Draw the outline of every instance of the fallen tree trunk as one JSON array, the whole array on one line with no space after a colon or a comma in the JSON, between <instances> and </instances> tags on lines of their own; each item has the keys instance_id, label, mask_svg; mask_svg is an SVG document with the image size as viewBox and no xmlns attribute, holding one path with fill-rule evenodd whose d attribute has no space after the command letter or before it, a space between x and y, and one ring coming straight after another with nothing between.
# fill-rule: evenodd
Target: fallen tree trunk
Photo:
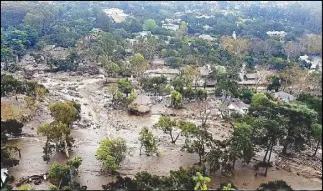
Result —
<instances>
[{"instance_id":1,"label":"fallen tree trunk","mask_svg":"<svg viewBox=\"0 0 323 191\"><path fill-rule=\"evenodd\" d=\"M67 135L63 134L64 144L65 149L65 153L67 157L68 158L69 158L68 145L67 147L66 136Z\"/></svg>"}]
</instances>

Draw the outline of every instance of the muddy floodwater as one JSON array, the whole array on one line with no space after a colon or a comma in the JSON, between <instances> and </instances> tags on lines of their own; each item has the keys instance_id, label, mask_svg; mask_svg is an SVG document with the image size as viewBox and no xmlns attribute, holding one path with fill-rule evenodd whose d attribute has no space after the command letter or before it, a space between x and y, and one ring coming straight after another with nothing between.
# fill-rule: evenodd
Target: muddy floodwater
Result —
<instances>
[{"instance_id":1,"label":"muddy floodwater","mask_svg":"<svg viewBox=\"0 0 323 191\"><path fill-rule=\"evenodd\" d=\"M45 142L45 137L37 135L36 130L40 124L52 121L48 109L48 105L60 100L77 100L81 105L81 121L73 123L72 128L71 134L75 140L75 145L70 157L82 157L83 161L79 171L79 180L81 185L86 185L89 190L94 189L102 189L101 185L109 183L114 178L102 172L102 165L95 157L95 153L100 141L107 138L114 138L119 137L124 138L127 142L128 150L128 154L119 171L123 175L132 176L141 171L147 171L153 174L160 175L168 175L170 170L176 170L181 166L189 166L198 162L198 155L180 151L181 147L184 142L183 138L179 138L175 145L171 144L169 136L164 134L161 130L154 129L152 126L157 122L161 114L166 111L162 103L158 105L153 106L151 115L145 116L129 116L126 111L115 110L107 106L111 101L111 96L109 92L108 87L103 85L104 81L103 76L82 77L76 76L71 76L63 73L61 74L50 74L46 77L39 76L36 80L50 90L50 94L42 104L42 107L32 120L25 125L23 129L24 133L32 134L35 137L25 137L9 141L8 145L14 145L21 149L21 153L22 157L19 165L8 169L9 173L15 176L18 181L21 177L45 173L54 161L64 164L67 160L63 154L57 153L52 155L48 165L42 158L42 153ZM317 178L307 178L282 169L270 168L267 177L255 176L255 171L249 166L244 166L238 163L236 167L234 176L230 177L223 177L219 174L215 174L211 176L212 181L210 187L215 189L219 186L220 182L227 181L231 182L241 189L256 189L260 183L278 179L283 179L295 189L321 189L322 183L321 179ZM138 140L140 129L145 126L151 128L158 141L158 148L162 155L160 157L139 155L140 144ZM211 127L210 129L216 138L222 139L227 136L232 129L222 124L222 121L210 121ZM50 183L46 182L34 187L38 189L46 189ZM195 120L191 118L189 120Z\"/></svg>"}]
</instances>

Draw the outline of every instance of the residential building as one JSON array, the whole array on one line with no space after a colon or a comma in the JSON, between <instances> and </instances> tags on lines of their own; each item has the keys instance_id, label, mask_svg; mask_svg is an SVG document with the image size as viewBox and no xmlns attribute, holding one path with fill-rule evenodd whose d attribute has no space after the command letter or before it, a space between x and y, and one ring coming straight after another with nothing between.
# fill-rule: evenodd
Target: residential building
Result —
<instances>
[{"instance_id":1,"label":"residential building","mask_svg":"<svg viewBox=\"0 0 323 191\"><path fill-rule=\"evenodd\" d=\"M284 31L268 31L267 34L268 35L272 37L279 37L280 41L283 41L283 38L288 34Z\"/></svg>"},{"instance_id":2,"label":"residential building","mask_svg":"<svg viewBox=\"0 0 323 191\"><path fill-rule=\"evenodd\" d=\"M208 25L204 25L203 28L204 30L208 30L213 28Z\"/></svg>"},{"instance_id":3,"label":"residential building","mask_svg":"<svg viewBox=\"0 0 323 191\"><path fill-rule=\"evenodd\" d=\"M281 91L273 93L273 97L276 99L280 99L278 100L286 102L291 102L297 100L295 99L297 98L292 95L288 93Z\"/></svg>"},{"instance_id":4,"label":"residential building","mask_svg":"<svg viewBox=\"0 0 323 191\"><path fill-rule=\"evenodd\" d=\"M227 114L231 115L233 113L238 113L243 115L248 113L249 105L244 103L245 102L239 101L233 101L229 104L228 108L228 112L230 112Z\"/></svg>"},{"instance_id":5,"label":"residential building","mask_svg":"<svg viewBox=\"0 0 323 191\"><path fill-rule=\"evenodd\" d=\"M197 37L211 42L216 40L214 39L216 38L214 38L209 35L204 34L200 35Z\"/></svg>"},{"instance_id":6,"label":"residential building","mask_svg":"<svg viewBox=\"0 0 323 191\"><path fill-rule=\"evenodd\" d=\"M171 24L162 24L162 28L164 28L170 30L175 31L179 29L179 25Z\"/></svg>"},{"instance_id":7,"label":"residential building","mask_svg":"<svg viewBox=\"0 0 323 191\"><path fill-rule=\"evenodd\" d=\"M199 67L200 74L203 78L204 77L208 76L211 71L212 71L210 65L209 64L207 65L202 66L204 67Z\"/></svg>"},{"instance_id":8,"label":"residential building","mask_svg":"<svg viewBox=\"0 0 323 191\"><path fill-rule=\"evenodd\" d=\"M165 64L165 60L164 59L155 57L151 62L150 60L150 65L157 66L164 66Z\"/></svg>"},{"instance_id":9,"label":"residential building","mask_svg":"<svg viewBox=\"0 0 323 191\"><path fill-rule=\"evenodd\" d=\"M142 37L146 36L151 35L151 31L142 31L138 33L138 37Z\"/></svg>"},{"instance_id":10,"label":"residential building","mask_svg":"<svg viewBox=\"0 0 323 191\"><path fill-rule=\"evenodd\" d=\"M258 78L258 77L257 73L248 73L244 75L244 79L247 80L255 80L255 82Z\"/></svg>"}]
</instances>

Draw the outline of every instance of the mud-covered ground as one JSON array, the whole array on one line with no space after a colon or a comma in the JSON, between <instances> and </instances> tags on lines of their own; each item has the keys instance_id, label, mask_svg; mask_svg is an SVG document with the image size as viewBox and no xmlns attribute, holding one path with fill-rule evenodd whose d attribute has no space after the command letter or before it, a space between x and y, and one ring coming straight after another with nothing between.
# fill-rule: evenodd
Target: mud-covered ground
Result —
<instances>
[{"instance_id":1,"label":"mud-covered ground","mask_svg":"<svg viewBox=\"0 0 323 191\"><path fill-rule=\"evenodd\" d=\"M90 189L102 189L101 185L106 184L114 178L106 174L101 171L102 167L99 161L95 160L95 153L100 141L106 138L111 138L122 137L127 141L128 151L127 157L121 166L120 174L131 176L141 171L147 171L153 174L160 175L167 175L170 170L175 170L182 166L188 166L198 162L198 155L179 151L184 141L183 138L179 138L175 145L171 144L169 136L164 134L161 130L151 128L158 120L161 114L169 112L164 103L153 105L151 114L146 116L129 116L126 111L112 109L109 105L111 98L108 89L104 84L105 79L102 75L86 77L82 76L70 76L66 73L52 74L46 74L35 79L49 89L50 93L37 111L33 119L24 126L23 131L34 136L19 138L8 142L22 149L22 157L19 165L8 169L9 173L15 176L16 180L24 176L28 176L36 174L42 174L48 170L50 166L55 160L63 164L66 160L63 154L54 154L48 164L41 159L45 138L37 135L36 130L39 125L52 121L48 109L48 105L60 100L77 100L81 105L81 120L72 125L72 135L75 140L75 147L70 157L74 157L78 156L84 158L80 169L79 178L81 185L86 185ZM270 169L267 177L255 176L256 173L251 166L243 166L238 163L233 177L223 177L217 174L211 176L212 182L210 188L217 188L220 182L227 181L231 182L241 189L256 189L260 183L278 179L282 179L286 181L295 189L320 189L322 184L321 178L321 164L319 168L304 164L299 164L295 161L285 162L282 159L278 166ZM158 137L158 148L162 154L160 157L139 155L139 150L140 144L138 140L139 132L143 126L150 127L153 131L154 135ZM209 120L210 125L210 129L215 138L222 139L226 138L232 130L225 122L218 118ZM196 116L196 110L184 110L179 112L181 118L188 117L187 120L198 122ZM36 186L37 189L46 189L48 184L48 183ZM322 154L321 149L317 155L321 159ZM274 159L279 159L276 153ZM195 117L191 114L195 113Z\"/></svg>"}]
</instances>

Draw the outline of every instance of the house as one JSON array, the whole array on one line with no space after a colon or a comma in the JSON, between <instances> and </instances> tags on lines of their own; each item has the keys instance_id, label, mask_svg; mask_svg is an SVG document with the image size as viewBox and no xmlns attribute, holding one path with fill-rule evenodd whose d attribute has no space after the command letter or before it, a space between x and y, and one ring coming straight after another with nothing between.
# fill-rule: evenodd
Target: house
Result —
<instances>
[{"instance_id":1,"label":"house","mask_svg":"<svg viewBox=\"0 0 323 191\"><path fill-rule=\"evenodd\" d=\"M128 39L127 37L126 41L130 43L131 46L135 45L133 44L136 43L139 41L135 39Z\"/></svg>"},{"instance_id":2,"label":"house","mask_svg":"<svg viewBox=\"0 0 323 191\"><path fill-rule=\"evenodd\" d=\"M320 56L316 56L312 57L312 58L311 60L309 56L305 54L304 56L300 56L299 59L300 61L304 61L308 64L310 64L310 71L308 72L312 72L316 70L322 71L322 58Z\"/></svg>"},{"instance_id":3,"label":"house","mask_svg":"<svg viewBox=\"0 0 323 191\"><path fill-rule=\"evenodd\" d=\"M168 24L162 24L162 28L164 28L170 30L175 31L179 29L179 25L171 24L172 23Z\"/></svg>"},{"instance_id":4,"label":"house","mask_svg":"<svg viewBox=\"0 0 323 191\"><path fill-rule=\"evenodd\" d=\"M198 38L205 39L203 40L211 41L211 42L216 40L214 39L216 38L214 38L209 35L201 34L203 35L199 35Z\"/></svg>"},{"instance_id":5,"label":"house","mask_svg":"<svg viewBox=\"0 0 323 191\"><path fill-rule=\"evenodd\" d=\"M151 31L142 31L136 34L138 34L138 37L142 37L146 36L151 35Z\"/></svg>"},{"instance_id":6,"label":"house","mask_svg":"<svg viewBox=\"0 0 323 191\"><path fill-rule=\"evenodd\" d=\"M216 84L216 81L214 80L209 79L205 80L205 87L209 87L214 88Z\"/></svg>"},{"instance_id":7,"label":"house","mask_svg":"<svg viewBox=\"0 0 323 191\"><path fill-rule=\"evenodd\" d=\"M255 80L247 80L245 81L239 81L238 84L241 85L248 86L252 86L257 84L257 81Z\"/></svg>"},{"instance_id":8,"label":"house","mask_svg":"<svg viewBox=\"0 0 323 191\"><path fill-rule=\"evenodd\" d=\"M204 30L208 30L213 28L208 25L204 25L203 28Z\"/></svg>"},{"instance_id":9,"label":"house","mask_svg":"<svg viewBox=\"0 0 323 191\"><path fill-rule=\"evenodd\" d=\"M245 102L239 101L232 101L229 105L228 107L229 113L230 116L232 113L238 113L243 115L248 113L249 105L244 103Z\"/></svg>"},{"instance_id":10,"label":"house","mask_svg":"<svg viewBox=\"0 0 323 191\"><path fill-rule=\"evenodd\" d=\"M245 80L257 80L258 76L257 73L248 73L250 74L245 74L244 77Z\"/></svg>"},{"instance_id":11,"label":"house","mask_svg":"<svg viewBox=\"0 0 323 191\"><path fill-rule=\"evenodd\" d=\"M197 19L206 18L204 19L214 18L214 17L212 14L211 16L207 15L199 15L201 16L196 16Z\"/></svg>"},{"instance_id":12,"label":"house","mask_svg":"<svg viewBox=\"0 0 323 191\"><path fill-rule=\"evenodd\" d=\"M268 31L267 34L268 35L271 37L279 37L282 42L283 38L288 34L284 31Z\"/></svg>"},{"instance_id":13,"label":"house","mask_svg":"<svg viewBox=\"0 0 323 191\"><path fill-rule=\"evenodd\" d=\"M133 49L127 48L129 49L125 49L126 55L129 56L133 53Z\"/></svg>"},{"instance_id":14,"label":"house","mask_svg":"<svg viewBox=\"0 0 323 191\"><path fill-rule=\"evenodd\" d=\"M157 74L172 75L177 75L181 72L177 69L176 69L162 68L164 69L149 70L148 70L143 73L147 75L152 74Z\"/></svg>"},{"instance_id":15,"label":"house","mask_svg":"<svg viewBox=\"0 0 323 191\"><path fill-rule=\"evenodd\" d=\"M317 70L322 71L322 58L318 56L314 56L312 61L311 64L312 64L310 70Z\"/></svg>"},{"instance_id":16,"label":"house","mask_svg":"<svg viewBox=\"0 0 323 191\"><path fill-rule=\"evenodd\" d=\"M94 28L89 32L94 34L98 33L103 32L103 30L99 28Z\"/></svg>"},{"instance_id":17,"label":"house","mask_svg":"<svg viewBox=\"0 0 323 191\"><path fill-rule=\"evenodd\" d=\"M8 174L8 169L6 168L1 168L1 184L0 188L4 187L6 185L7 179L9 175Z\"/></svg>"},{"instance_id":18,"label":"house","mask_svg":"<svg viewBox=\"0 0 323 191\"><path fill-rule=\"evenodd\" d=\"M211 69L210 65L206 65L202 67L199 67L200 75L203 77L208 76L211 71Z\"/></svg>"},{"instance_id":19,"label":"house","mask_svg":"<svg viewBox=\"0 0 323 191\"><path fill-rule=\"evenodd\" d=\"M165 64L165 60L161 58L157 58L155 57L151 62L150 60L150 64L156 66L164 66Z\"/></svg>"},{"instance_id":20,"label":"house","mask_svg":"<svg viewBox=\"0 0 323 191\"><path fill-rule=\"evenodd\" d=\"M288 93L281 91L279 92L277 92L273 93L273 97L276 99L278 99L285 102L295 101L296 99L294 96Z\"/></svg>"},{"instance_id":21,"label":"house","mask_svg":"<svg viewBox=\"0 0 323 191\"><path fill-rule=\"evenodd\" d=\"M193 79L193 86L196 87L194 86L199 87L204 87L205 81L204 79Z\"/></svg>"}]
</instances>

